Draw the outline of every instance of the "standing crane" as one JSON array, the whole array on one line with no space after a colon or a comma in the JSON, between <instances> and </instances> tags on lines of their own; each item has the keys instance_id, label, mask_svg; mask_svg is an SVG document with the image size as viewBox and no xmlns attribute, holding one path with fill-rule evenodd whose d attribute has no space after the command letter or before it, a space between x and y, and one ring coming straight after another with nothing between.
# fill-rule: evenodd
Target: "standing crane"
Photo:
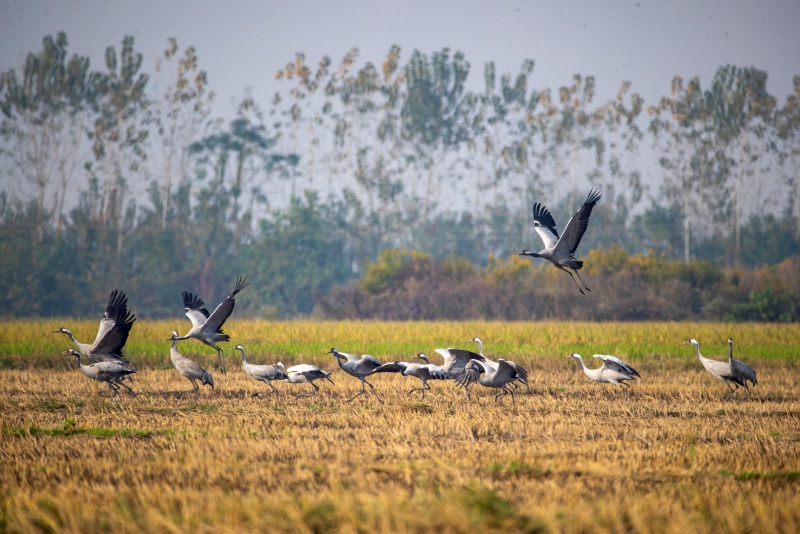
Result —
<instances>
[{"instance_id":1,"label":"standing crane","mask_svg":"<svg viewBox=\"0 0 800 534\"><path fill-rule=\"evenodd\" d=\"M293 384L308 383L314 388L314 392L305 393L298 396L312 395L316 396L320 388L313 381L320 379L325 379L334 384L330 378L331 372L323 370L316 366L308 364L298 364L286 369L287 376L284 380Z\"/></svg>"},{"instance_id":2,"label":"standing crane","mask_svg":"<svg viewBox=\"0 0 800 534\"><path fill-rule=\"evenodd\" d=\"M683 343L684 345L689 344L694 345L696 349L696 354L704 368L714 377L723 381L730 391L730 393L724 400L729 400L733 399L735 391L740 386L745 386L744 380L734 374L729 363L706 358L700 353L699 342L693 338Z\"/></svg>"},{"instance_id":3,"label":"standing crane","mask_svg":"<svg viewBox=\"0 0 800 534\"><path fill-rule=\"evenodd\" d=\"M490 359L484 354L483 349L483 343L481 339L477 337L473 337L469 342L477 343L479 348L478 352L481 356L485 358L484 362L496 370L498 363ZM530 391L529 385L527 381L527 374L526 377L518 376L515 382L519 382L525 385L526 389ZM519 386L515 383L511 383L513 387L516 388Z\"/></svg>"},{"instance_id":4,"label":"standing crane","mask_svg":"<svg viewBox=\"0 0 800 534\"><path fill-rule=\"evenodd\" d=\"M199 387L196 381L200 381L202 385L209 385L213 391L214 384L212 375L195 362L179 353L177 349L177 341L185 338L179 336L177 331L172 331L172 336L166 340L172 342L170 352L170 358L175 369L183 376L190 380L194 389L178 393L179 397L185 393L194 391L197 400L199 398Z\"/></svg>"},{"instance_id":5,"label":"standing crane","mask_svg":"<svg viewBox=\"0 0 800 534\"><path fill-rule=\"evenodd\" d=\"M244 347L239 344L234 347L234 350L240 350L242 357L242 365L245 372L254 379L265 383L273 390L276 395L280 393L271 383L272 380L283 380L287 378L284 364L280 362L274 365L258 365L252 364L247 361ZM260 393L256 392L252 396L254 397Z\"/></svg>"},{"instance_id":6,"label":"standing crane","mask_svg":"<svg viewBox=\"0 0 800 534\"><path fill-rule=\"evenodd\" d=\"M502 391L494 397L496 402L500 397L511 394L513 404L515 405L515 392L507 386L519 377L527 378L527 372L521 367L514 362L501 359L498 360L498 366L495 370L484 361L473 359L467 363L463 372L456 380L459 385L464 387L467 397L470 398L470 388L476 382L486 387L499 389Z\"/></svg>"},{"instance_id":7,"label":"standing crane","mask_svg":"<svg viewBox=\"0 0 800 534\"><path fill-rule=\"evenodd\" d=\"M364 355L360 357L350 354L341 352L333 348L325 354L333 354L336 358L340 368L350 375L360 379L362 386L362 390L346 401L350 402L360 395L366 393L365 384L370 386L380 404L384 403L377 394L373 385L366 380L366 376L371 375L381 364L377 359L369 355Z\"/></svg>"},{"instance_id":8,"label":"standing crane","mask_svg":"<svg viewBox=\"0 0 800 534\"><path fill-rule=\"evenodd\" d=\"M634 380L641 375L632 367L622 360L614 356L597 354L592 357L603 360L603 364L600 368L594 369L590 369L586 367L580 354L573 352L570 356L577 359L580 363L583 370L587 377L597 382L614 384L623 388L624 392L624 398L628 399L628 390L630 386L625 382L628 380Z\"/></svg>"},{"instance_id":9,"label":"standing crane","mask_svg":"<svg viewBox=\"0 0 800 534\"><path fill-rule=\"evenodd\" d=\"M413 388L407 393L411 394L415 391L421 391L421 397L420 401L424 400L425 390L431 388L425 384L429 380L442 380L450 378L446 371L437 365L430 363L427 357L424 353L420 353L413 357L424 361L424 364L413 362L401 362L397 361L383 364L374 370L373 373L392 372L399 372L404 376L413 376L420 379L422 383L421 388Z\"/></svg>"},{"instance_id":10,"label":"standing crane","mask_svg":"<svg viewBox=\"0 0 800 534\"><path fill-rule=\"evenodd\" d=\"M237 277L236 285L232 293L221 303L217 307L210 315L204 301L198 296L186 291L182 292L185 313L192 323L192 328L183 336L177 336L178 341L193 338L215 349L218 355L220 373L225 374L223 351L216 343L229 341L230 337L222 331L222 326L231 314L235 305L235 296L245 287L250 284L244 277Z\"/></svg>"},{"instance_id":11,"label":"standing crane","mask_svg":"<svg viewBox=\"0 0 800 534\"><path fill-rule=\"evenodd\" d=\"M734 375L741 381L750 395L750 390L747 384L748 379L754 387L757 383L756 371L751 367L743 362L734 358L733 355L733 339L728 337L729 351L729 364Z\"/></svg>"},{"instance_id":12,"label":"standing crane","mask_svg":"<svg viewBox=\"0 0 800 534\"><path fill-rule=\"evenodd\" d=\"M79 370L87 377L94 380L107 383L113 393L112 398L118 397L119 386L126 388L131 395L136 396L135 392L121 381L125 378L137 372L136 370L127 364L119 361L103 361L87 365L82 364L80 352L71 348L61 354L74 356L76 360Z\"/></svg>"},{"instance_id":13,"label":"standing crane","mask_svg":"<svg viewBox=\"0 0 800 534\"><path fill-rule=\"evenodd\" d=\"M51 333L63 333L70 338L80 354L96 362L112 361L129 364L122 351L134 322L136 318L127 311L127 298L125 294L115 289L110 295L108 303L100 323L95 341L91 344L79 342L68 328L63 327Z\"/></svg>"},{"instance_id":14,"label":"standing crane","mask_svg":"<svg viewBox=\"0 0 800 534\"><path fill-rule=\"evenodd\" d=\"M543 241L545 248L538 253L532 252L526 249L518 253L518 255L543 258L551 262L554 266L570 275L574 283L581 293L585 295L583 289L591 291L582 279L578 271L583 267L583 262L576 259L574 254L584 234L587 230L592 209L602 196L597 190L591 190L585 202L572 218L568 221L563 234L559 237L555 222L550 212L543 204L535 203L533 207L534 228ZM584 286L582 290L574 277L573 271Z\"/></svg>"}]
</instances>

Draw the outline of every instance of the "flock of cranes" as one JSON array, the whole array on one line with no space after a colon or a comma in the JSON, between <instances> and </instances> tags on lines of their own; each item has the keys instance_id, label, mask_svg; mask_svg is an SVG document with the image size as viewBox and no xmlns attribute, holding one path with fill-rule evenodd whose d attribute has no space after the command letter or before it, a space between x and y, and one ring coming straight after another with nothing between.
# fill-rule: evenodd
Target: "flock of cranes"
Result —
<instances>
[{"instance_id":1,"label":"flock of cranes","mask_svg":"<svg viewBox=\"0 0 800 534\"><path fill-rule=\"evenodd\" d=\"M528 386L528 372L514 361L500 359L494 361L484 355L482 339L475 337L469 341L478 344L478 352L457 348L438 348L434 350L444 360L441 366L431 363L423 352L413 358L425 363L396 361L384 363L369 355L356 356L333 348L327 353L333 355L343 372L360 380L362 389L347 402L367 393L367 385L379 403L383 403L374 386L366 378L379 373L398 373L420 379L421 387L410 389L409 394L419 391L423 401L431 380L451 380L464 389L468 400L474 384L498 390L494 400L510 395L513 404L520 384ZM131 380L136 371L122 352L135 320L127 308L127 299L124 293L114 290L111 294L99 326L95 341L91 344L79 342L68 328L61 328L53 332L67 335L75 346L62 354L75 357L79 370L87 377L107 384L115 398L122 387L131 395L136 395L131 387L122 381ZM220 374L226 374L223 351L216 343L229 341L230 337L221 329L234 310L236 295L249 284L245 278L238 276L233 292L210 313L199 296L187 291L182 293L184 312L193 325L182 337L176 330L171 333L170 359L176 371L191 382L192 389L178 394L193 393L199 398L200 386L207 385L214 389L214 380L210 372L178 351L178 341L195 339L215 349L218 356ZM518 255L543 258L568 274L580 292L591 291L578 273L584 264L573 256L587 228L592 210L602 195L593 190L559 236L555 221L547 208L539 203L533 205L534 227L546 247L538 253L523 249ZM291 384L311 384L313 391L301 395L316 395L320 388L313 382L323 379L333 383L330 372L309 364L301 364L286 368L282 362L272 365L258 365L248 362L244 346L236 345L233 349L241 352L243 371L254 379L265 383L276 394L280 393L272 381L285 381ZM699 361L710 374L724 382L730 391L725 400L731 400L739 386L749 391L748 381L754 386L757 382L755 370L733 357L733 340L729 338L729 357L727 362L708 359L701 355L698 341L693 338L683 343L694 345ZM587 377L597 382L616 385L623 389L624 397L628 398L629 382L642 377L633 367L615 356L595 354L594 358L601 360L601 367L593 369L586 367L580 354L574 353L568 356L577 359ZM82 356L96 363L83 365ZM578 285L575 275L583 286Z\"/></svg>"}]
</instances>

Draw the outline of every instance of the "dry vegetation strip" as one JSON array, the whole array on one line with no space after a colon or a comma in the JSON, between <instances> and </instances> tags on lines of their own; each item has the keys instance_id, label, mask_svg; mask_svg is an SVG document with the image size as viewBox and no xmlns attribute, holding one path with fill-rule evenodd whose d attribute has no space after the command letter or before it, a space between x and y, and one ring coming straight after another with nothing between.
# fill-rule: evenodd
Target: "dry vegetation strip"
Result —
<instances>
[{"instance_id":1,"label":"dry vegetation strip","mask_svg":"<svg viewBox=\"0 0 800 534\"><path fill-rule=\"evenodd\" d=\"M276 530L308 532L488 531L557 532L617 531L709 532L800 531L800 388L795 359L766 357L758 364L760 383L751 397L723 403L724 386L703 372L690 353L684 357L647 354L638 358L644 380L633 385L630 401L612 397L612 388L588 382L575 362L560 356L525 357L534 381L531 394L519 394L516 408L494 401L490 391L477 388L470 404L452 383L434 382L424 405L406 393L416 382L391 375L373 377L385 405L363 397L350 404L343 402L358 388L358 381L338 371L315 399L291 396L307 387L276 384L286 395L251 397L266 388L232 365L215 392L175 399L174 391L188 389L189 383L170 370L143 370L133 384L141 398L108 399L105 386L87 380L73 367L0 371L0 531L145 532ZM439 335L436 325L374 325L364 325L361 334L343 331L339 335L360 336L387 343L416 333L425 342ZM567 325L542 325L538 333L558 343L578 334ZM515 325L481 325L513 340ZM651 325L650 342L658 343L668 325ZM185 343L186 352L214 360L208 350ZM305 330L289 334L272 324L273 335L282 343ZM787 333L779 328L769 333L779 345ZM623 327L620 343L634 345ZM466 333L453 325L456 340ZM268 359L256 350L259 362Z\"/></svg>"}]
</instances>

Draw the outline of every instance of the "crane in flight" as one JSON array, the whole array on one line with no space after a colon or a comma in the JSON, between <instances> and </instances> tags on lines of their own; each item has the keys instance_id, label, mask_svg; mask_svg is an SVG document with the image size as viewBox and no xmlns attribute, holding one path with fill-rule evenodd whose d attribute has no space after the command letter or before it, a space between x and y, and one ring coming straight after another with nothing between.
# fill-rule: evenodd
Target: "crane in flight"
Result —
<instances>
[{"instance_id":1,"label":"crane in flight","mask_svg":"<svg viewBox=\"0 0 800 534\"><path fill-rule=\"evenodd\" d=\"M91 344L79 342L70 329L63 327L51 333L63 333L71 339L78 352L95 362L111 361L129 364L122 351L136 317L127 311L127 299L126 294L115 289L110 295L107 306L100 321L95 341Z\"/></svg>"},{"instance_id":2,"label":"crane in flight","mask_svg":"<svg viewBox=\"0 0 800 534\"><path fill-rule=\"evenodd\" d=\"M250 283L244 277L237 277L236 285L232 293L210 314L203 301L199 296L186 291L182 292L182 296L186 315L192 323L192 327L184 336L177 336L176 340L184 340L193 338L215 349L218 355L220 372L225 374L223 351L216 343L229 341L230 337L222 331L222 326L231 314L235 305L235 296Z\"/></svg>"},{"instance_id":3,"label":"crane in flight","mask_svg":"<svg viewBox=\"0 0 800 534\"><path fill-rule=\"evenodd\" d=\"M562 235L558 234L555 221L550 212L543 204L535 203L533 207L534 228L543 241L545 248L537 253L524 249L517 255L543 258L551 262L554 266L570 275L572 280L581 293L585 295L584 290L591 291L582 279L578 271L583 267L583 262L575 258L574 254L582 238L588 227L590 216L593 208L603 195L596 190L591 190L585 202L568 222ZM583 288L579 286L573 275L573 271L583 285Z\"/></svg>"}]
</instances>

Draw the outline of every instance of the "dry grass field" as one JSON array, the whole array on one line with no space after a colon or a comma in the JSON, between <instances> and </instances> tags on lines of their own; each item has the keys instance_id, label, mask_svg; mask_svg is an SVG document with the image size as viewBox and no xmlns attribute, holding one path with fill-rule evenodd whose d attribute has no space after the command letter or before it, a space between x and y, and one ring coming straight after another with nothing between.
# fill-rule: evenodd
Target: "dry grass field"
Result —
<instances>
[{"instance_id":1,"label":"dry grass field","mask_svg":"<svg viewBox=\"0 0 800 534\"><path fill-rule=\"evenodd\" d=\"M174 393L191 385L169 367L167 335L183 323L137 322L129 342L128 355L141 370L132 385L140 397L109 398L106 386L86 379L61 352L70 346L66 337L47 334L59 326L72 326L80 340L93 338L96 322L9 322L0 324L0 481L0 532L234 532L253 531L344 532L800 532L800 390L799 325L498 323L327 323L231 321L232 342L244 344L253 362L316 363L335 372L334 358L322 354L332 346L351 352L368 352L387 362L441 346L464 346L474 334L485 338L487 355L512 359L530 368L531 392L518 394L515 406L477 385L470 403L452 382L435 381L423 404L406 392L419 381L389 374L371 377L385 404L368 395L345 403L358 389L358 381L337 370L315 398L293 396L310 386L277 383L282 395L251 395L268 389L245 375L230 353L227 376L217 374L214 351L192 340L178 346L214 373L218 388L177 398ZM697 336L705 356L726 356L728 334L737 339L737 353L759 370L759 386L732 402L722 402L726 387L706 373L683 340ZM583 353L588 366L594 352L618 354L642 373L626 401L611 386L591 383L567 355L572 350Z\"/></svg>"}]
</instances>

